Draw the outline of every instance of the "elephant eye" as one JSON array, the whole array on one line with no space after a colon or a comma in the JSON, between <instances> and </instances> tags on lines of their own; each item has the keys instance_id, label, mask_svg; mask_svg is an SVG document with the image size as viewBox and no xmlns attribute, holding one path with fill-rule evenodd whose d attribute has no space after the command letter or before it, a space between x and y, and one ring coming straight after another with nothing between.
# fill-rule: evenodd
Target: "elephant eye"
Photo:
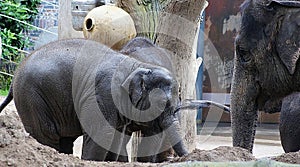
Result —
<instances>
[{"instance_id":1,"label":"elephant eye","mask_svg":"<svg viewBox=\"0 0 300 167\"><path fill-rule=\"evenodd\" d=\"M150 70L145 74L147 75L152 74L152 70Z\"/></svg>"},{"instance_id":2,"label":"elephant eye","mask_svg":"<svg viewBox=\"0 0 300 167\"><path fill-rule=\"evenodd\" d=\"M267 12L271 12L277 9L276 8L278 2L270 1L272 2L268 2L270 3L264 5L264 10L269 11Z\"/></svg>"},{"instance_id":3,"label":"elephant eye","mask_svg":"<svg viewBox=\"0 0 300 167\"><path fill-rule=\"evenodd\" d=\"M266 11L271 12L275 10L274 6L270 4L271 5L266 6L265 9Z\"/></svg>"},{"instance_id":4,"label":"elephant eye","mask_svg":"<svg viewBox=\"0 0 300 167\"><path fill-rule=\"evenodd\" d=\"M238 45L236 48L237 55L239 55L242 61L245 62L249 62L251 60L251 56L249 50L246 49L241 47Z\"/></svg>"}]
</instances>

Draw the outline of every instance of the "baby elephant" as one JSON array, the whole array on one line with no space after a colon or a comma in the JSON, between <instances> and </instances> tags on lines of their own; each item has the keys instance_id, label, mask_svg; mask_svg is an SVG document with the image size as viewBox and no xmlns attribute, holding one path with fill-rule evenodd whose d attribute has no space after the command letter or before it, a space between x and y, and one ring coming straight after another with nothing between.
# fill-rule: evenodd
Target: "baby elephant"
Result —
<instances>
[{"instance_id":1,"label":"baby elephant","mask_svg":"<svg viewBox=\"0 0 300 167\"><path fill-rule=\"evenodd\" d=\"M51 43L34 52L21 63L15 74L13 83L8 96L0 107L0 111L14 98L16 107L26 130L39 142L54 148L63 153L71 154L74 140L79 136L83 134L83 142L82 159L105 161L128 161L126 146L133 132L140 131L147 138L143 138L142 146L143 150L139 150L140 158L154 155L169 149L165 147L166 140L178 156L188 154L180 136L179 123L174 111L178 104L178 88L176 80L170 71L169 67L165 68L154 62L140 61L134 55L128 56L137 52L127 50L122 53L116 52L99 43L83 39L70 39ZM151 54L161 54L166 52L159 50L153 52L149 50Z\"/></svg>"}]
</instances>

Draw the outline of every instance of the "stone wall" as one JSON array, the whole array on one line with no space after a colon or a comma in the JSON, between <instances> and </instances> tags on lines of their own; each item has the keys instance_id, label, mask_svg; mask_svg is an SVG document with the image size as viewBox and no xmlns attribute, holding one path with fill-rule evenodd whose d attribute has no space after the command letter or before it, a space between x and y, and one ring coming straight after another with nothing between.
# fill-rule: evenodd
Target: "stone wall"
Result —
<instances>
[{"instance_id":1,"label":"stone wall","mask_svg":"<svg viewBox=\"0 0 300 167\"><path fill-rule=\"evenodd\" d=\"M29 50L36 49L37 47L36 45L40 46L41 45L45 44L55 39L57 39L57 35L56 36L53 34L57 34L58 19L58 16L59 4L58 0L42 0L41 4L38 9L39 13L33 23L34 26L44 29L43 31L40 29L29 31L29 35L30 39L34 42L34 47L33 48L29 48ZM44 30L49 30L50 31L54 33L50 33ZM43 39L40 38L43 37Z\"/></svg>"}]
</instances>

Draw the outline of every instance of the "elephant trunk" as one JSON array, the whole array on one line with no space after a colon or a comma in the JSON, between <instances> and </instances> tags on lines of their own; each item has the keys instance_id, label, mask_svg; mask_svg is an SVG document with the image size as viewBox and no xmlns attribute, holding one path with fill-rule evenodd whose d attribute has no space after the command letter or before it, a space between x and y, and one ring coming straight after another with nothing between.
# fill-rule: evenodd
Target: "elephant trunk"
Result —
<instances>
[{"instance_id":1,"label":"elephant trunk","mask_svg":"<svg viewBox=\"0 0 300 167\"><path fill-rule=\"evenodd\" d=\"M231 96L231 118L232 128L233 146L236 146L244 148L252 152L255 133L257 118L257 111L258 107L257 100L259 93L259 85L256 81L254 76L250 74L244 69L237 69L241 67L237 66L236 65L234 74L233 81Z\"/></svg>"},{"instance_id":2,"label":"elephant trunk","mask_svg":"<svg viewBox=\"0 0 300 167\"><path fill-rule=\"evenodd\" d=\"M188 152L182 140L180 133L180 128L178 119L174 116L170 116L174 118L172 120L168 119L163 121L162 126L162 127L165 131L167 137L169 141L172 146L172 147L178 156L182 156L188 154Z\"/></svg>"},{"instance_id":3,"label":"elephant trunk","mask_svg":"<svg viewBox=\"0 0 300 167\"><path fill-rule=\"evenodd\" d=\"M233 112L231 116L232 118L232 132L233 142L233 146L237 147L241 147L246 149L252 152L254 140L256 125L257 116L257 112L244 112L238 109Z\"/></svg>"}]
</instances>

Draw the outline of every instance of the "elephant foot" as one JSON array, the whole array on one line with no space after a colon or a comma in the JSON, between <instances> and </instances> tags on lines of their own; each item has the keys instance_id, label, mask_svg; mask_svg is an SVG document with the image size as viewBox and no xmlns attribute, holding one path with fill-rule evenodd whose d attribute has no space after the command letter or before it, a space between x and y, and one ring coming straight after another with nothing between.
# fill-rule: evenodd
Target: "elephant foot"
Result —
<instances>
[{"instance_id":1,"label":"elephant foot","mask_svg":"<svg viewBox=\"0 0 300 167\"><path fill-rule=\"evenodd\" d=\"M119 155L115 153L113 153L109 151L105 159L105 161L115 161L124 162L128 162L128 156L123 155Z\"/></svg>"},{"instance_id":2,"label":"elephant foot","mask_svg":"<svg viewBox=\"0 0 300 167\"><path fill-rule=\"evenodd\" d=\"M73 145L74 147L73 142L77 139L73 137L63 137L65 138L60 138L59 145L59 153L72 154L73 154Z\"/></svg>"},{"instance_id":3,"label":"elephant foot","mask_svg":"<svg viewBox=\"0 0 300 167\"><path fill-rule=\"evenodd\" d=\"M169 161L173 158L170 157L173 157L175 153L174 153L173 149L168 149L170 150L167 150L161 153L159 153L155 155L143 157L137 157L137 161L140 162L146 162L159 163L167 161Z\"/></svg>"}]
</instances>

